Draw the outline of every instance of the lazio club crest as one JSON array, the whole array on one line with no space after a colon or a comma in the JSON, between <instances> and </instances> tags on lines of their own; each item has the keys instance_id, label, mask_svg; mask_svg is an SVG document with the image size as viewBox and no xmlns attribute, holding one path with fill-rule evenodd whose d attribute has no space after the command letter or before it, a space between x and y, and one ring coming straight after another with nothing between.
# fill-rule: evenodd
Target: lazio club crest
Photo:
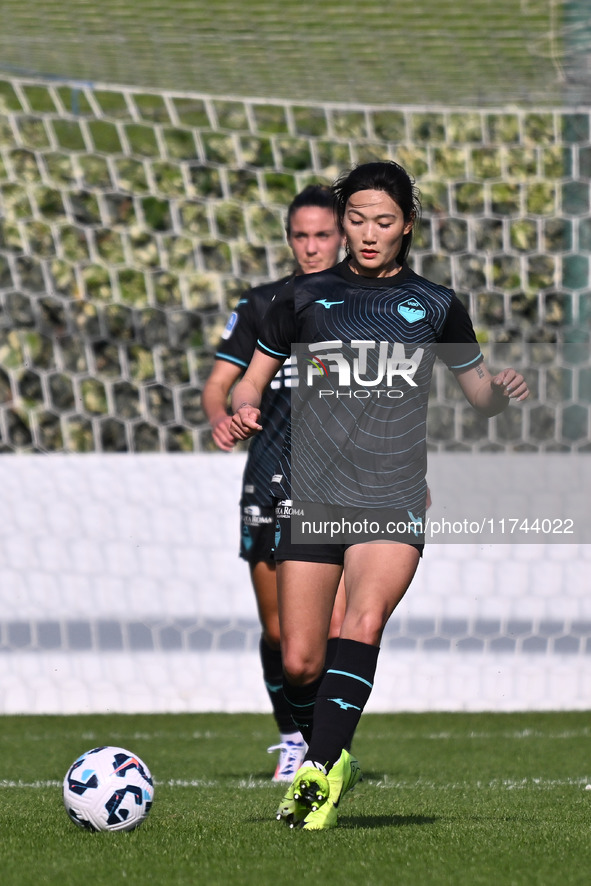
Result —
<instances>
[{"instance_id":1,"label":"lazio club crest","mask_svg":"<svg viewBox=\"0 0 591 886\"><path fill-rule=\"evenodd\" d=\"M398 311L407 322L411 324L423 319L426 315L426 311L417 299L412 297L398 305Z\"/></svg>"}]
</instances>

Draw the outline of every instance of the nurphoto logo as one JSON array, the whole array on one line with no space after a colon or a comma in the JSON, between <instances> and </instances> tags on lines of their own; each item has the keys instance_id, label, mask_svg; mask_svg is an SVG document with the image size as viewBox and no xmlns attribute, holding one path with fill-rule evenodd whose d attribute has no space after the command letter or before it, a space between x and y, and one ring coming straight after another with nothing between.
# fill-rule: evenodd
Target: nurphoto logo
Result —
<instances>
[{"instance_id":1,"label":"nurphoto logo","mask_svg":"<svg viewBox=\"0 0 591 886\"><path fill-rule=\"evenodd\" d=\"M320 377L330 380L337 388L350 388L354 384L363 388L381 387L392 388L395 382L404 381L411 387L417 387L414 378L424 354L424 348L417 348L411 358L406 356L404 344L384 341L358 340L346 344L339 340L333 340L308 344L308 350L315 352L312 357L305 357L308 364L306 380L308 386L313 386L316 378Z\"/></svg>"}]
</instances>

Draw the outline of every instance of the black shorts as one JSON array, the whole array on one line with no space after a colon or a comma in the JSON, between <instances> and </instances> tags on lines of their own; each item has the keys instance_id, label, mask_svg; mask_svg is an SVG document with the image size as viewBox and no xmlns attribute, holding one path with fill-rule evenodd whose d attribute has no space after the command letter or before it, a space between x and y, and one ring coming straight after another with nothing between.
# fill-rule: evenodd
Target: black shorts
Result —
<instances>
[{"instance_id":1,"label":"black shorts","mask_svg":"<svg viewBox=\"0 0 591 886\"><path fill-rule=\"evenodd\" d=\"M241 503L240 509L241 513L241 535L239 556L253 565L259 562L273 562L273 552L275 528L275 509L271 506L267 507L251 504Z\"/></svg>"},{"instance_id":2,"label":"black shorts","mask_svg":"<svg viewBox=\"0 0 591 886\"><path fill-rule=\"evenodd\" d=\"M337 564L343 565L345 552L352 545L371 542L396 542L411 545L422 555L424 546L424 514L418 517L398 509L373 510L330 507L329 514L320 506L296 503L289 501L279 501L275 509L274 557L275 561L288 560ZM305 532L309 525L308 541Z\"/></svg>"}]
</instances>

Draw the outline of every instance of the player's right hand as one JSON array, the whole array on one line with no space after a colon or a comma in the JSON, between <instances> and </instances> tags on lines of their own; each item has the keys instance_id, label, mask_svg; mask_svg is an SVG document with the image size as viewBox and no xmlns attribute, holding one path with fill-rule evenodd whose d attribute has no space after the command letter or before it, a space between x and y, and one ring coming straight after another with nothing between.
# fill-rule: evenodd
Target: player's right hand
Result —
<instances>
[{"instance_id":1,"label":"player's right hand","mask_svg":"<svg viewBox=\"0 0 591 886\"><path fill-rule=\"evenodd\" d=\"M227 415L220 419L212 428L212 438L217 447L225 451L232 451L236 441L230 430L232 416Z\"/></svg>"},{"instance_id":2,"label":"player's right hand","mask_svg":"<svg viewBox=\"0 0 591 886\"><path fill-rule=\"evenodd\" d=\"M248 404L244 404L236 411L232 417L230 427L230 432L235 439L242 440L248 439L263 428L259 423L260 415L260 410Z\"/></svg>"}]
</instances>

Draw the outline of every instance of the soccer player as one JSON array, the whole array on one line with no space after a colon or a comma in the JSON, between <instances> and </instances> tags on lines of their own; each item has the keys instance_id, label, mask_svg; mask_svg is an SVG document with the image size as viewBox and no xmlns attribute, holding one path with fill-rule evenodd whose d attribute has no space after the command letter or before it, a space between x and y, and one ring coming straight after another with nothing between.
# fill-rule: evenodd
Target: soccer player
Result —
<instances>
[{"instance_id":1,"label":"soccer player","mask_svg":"<svg viewBox=\"0 0 591 886\"><path fill-rule=\"evenodd\" d=\"M372 689L383 628L410 585L422 555L426 498L426 412L435 355L445 361L471 406L488 418L529 395L524 377L510 367L492 376L484 362L468 313L453 291L413 273L406 261L420 207L419 195L408 173L394 162L374 162L360 165L340 177L333 186L339 222L346 239L346 257L340 264L317 275L292 279L271 305L251 364L234 391L231 430L236 439L246 439L265 426L258 409L264 389L298 342L299 385L292 398L291 425L275 480L280 531L276 551L285 697L299 715L309 752L278 808L277 817L306 830L335 827L339 800L360 778L359 764L347 749ZM347 591L345 613L333 662L324 672L324 653L332 603L342 573ZM329 515L329 520L307 522L324 528L324 535L308 539L296 514ZM335 540L332 526L340 527Z\"/></svg>"},{"instance_id":2,"label":"soccer player","mask_svg":"<svg viewBox=\"0 0 591 886\"><path fill-rule=\"evenodd\" d=\"M275 567L272 551L274 543L275 515L270 484L281 452L289 418L292 378L289 365L279 369L261 403L266 428L251 444L244 473L241 501L241 539L240 556L248 562L262 629L259 647L264 679L279 732L279 743L268 750L280 752L273 780L279 782L291 782L303 759L307 747L292 718L291 710L284 699ZM202 403L211 426L214 441L221 450L229 451L236 442L229 430L228 397L231 389L248 365L254 351L264 315L272 299L293 277L325 270L337 263L342 242L334 211L332 191L326 186L310 185L297 195L287 209L286 236L295 260L295 272L281 280L253 288L240 299L225 328L211 373L203 389ZM329 652L338 633L343 612L342 591L335 607L330 633Z\"/></svg>"}]
</instances>

